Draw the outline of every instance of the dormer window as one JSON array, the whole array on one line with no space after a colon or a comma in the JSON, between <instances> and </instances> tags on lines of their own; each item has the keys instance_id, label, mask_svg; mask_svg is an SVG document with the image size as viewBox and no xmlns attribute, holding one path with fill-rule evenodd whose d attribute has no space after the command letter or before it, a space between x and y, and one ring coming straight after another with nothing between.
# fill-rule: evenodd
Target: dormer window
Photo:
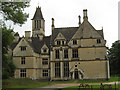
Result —
<instances>
[{"instance_id":1,"label":"dormer window","mask_svg":"<svg viewBox=\"0 0 120 90\"><path fill-rule=\"evenodd\" d=\"M97 44L100 44L101 42L101 40L99 39L97 39Z\"/></svg>"},{"instance_id":2,"label":"dormer window","mask_svg":"<svg viewBox=\"0 0 120 90\"><path fill-rule=\"evenodd\" d=\"M73 45L77 45L77 40L73 40Z\"/></svg>"},{"instance_id":3,"label":"dormer window","mask_svg":"<svg viewBox=\"0 0 120 90\"><path fill-rule=\"evenodd\" d=\"M57 45L60 45L60 41L57 41Z\"/></svg>"},{"instance_id":4,"label":"dormer window","mask_svg":"<svg viewBox=\"0 0 120 90\"><path fill-rule=\"evenodd\" d=\"M20 49L21 47L21 51L25 51L26 50L26 46L21 46Z\"/></svg>"}]
</instances>

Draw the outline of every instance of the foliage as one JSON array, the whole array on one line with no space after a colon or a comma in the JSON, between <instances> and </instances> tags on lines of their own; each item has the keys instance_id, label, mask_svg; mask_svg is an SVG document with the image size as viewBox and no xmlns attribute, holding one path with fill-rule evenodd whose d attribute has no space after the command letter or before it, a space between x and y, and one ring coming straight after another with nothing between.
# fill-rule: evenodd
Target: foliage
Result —
<instances>
[{"instance_id":1,"label":"foliage","mask_svg":"<svg viewBox=\"0 0 120 90\"><path fill-rule=\"evenodd\" d=\"M11 76L13 76L15 68L15 67L10 56L8 55L8 51L10 47L8 46L11 46L12 42L14 38L13 33L12 35L13 30L11 29L7 29L7 26L6 28L5 24L1 27L2 31L2 77L3 79L7 78Z\"/></svg>"},{"instance_id":2,"label":"foliage","mask_svg":"<svg viewBox=\"0 0 120 90\"><path fill-rule=\"evenodd\" d=\"M0 25L0 30L2 30L2 78L5 79L13 76L15 69L15 65L13 63L12 59L8 54L8 50L9 52L10 47L13 42L12 42L14 38L13 35L13 31L12 29L8 29L5 24L4 22L10 20L11 22L12 20L14 24L17 24L21 26L23 24L24 24L25 21L27 21L28 15L29 14L24 13L24 8L29 7L29 2L2 2L1 4L1 8L0 13L4 20L3 21L2 19L3 23L4 24Z\"/></svg>"},{"instance_id":3,"label":"foliage","mask_svg":"<svg viewBox=\"0 0 120 90\"><path fill-rule=\"evenodd\" d=\"M110 69L111 75L120 75L120 67L119 69L120 61L120 41L116 41L111 45L113 46L109 49L108 53L108 57L110 62Z\"/></svg>"},{"instance_id":4,"label":"foliage","mask_svg":"<svg viewBox=\"0 0 120 90\"><path fill-rule=\"evenodd\" d=\"M4 16L2 17L6 20L10 20L14 22L14 24L19 24L20 25L24 24L25 20L26 22L29 15L28 14L23 12L24 10L24 8L29 7L29 2L2 2L1 6L1 10L0 13Z\"/></svg>"}]
</instances>

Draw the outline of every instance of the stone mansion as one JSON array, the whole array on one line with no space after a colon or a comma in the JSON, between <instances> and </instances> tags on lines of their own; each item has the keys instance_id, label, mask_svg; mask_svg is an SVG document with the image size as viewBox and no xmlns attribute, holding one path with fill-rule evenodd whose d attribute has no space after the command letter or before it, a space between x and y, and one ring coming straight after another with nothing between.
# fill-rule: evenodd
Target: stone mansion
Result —
<instances>
[{"instance_id":1,"label":"stone mansion","mask_svg":"<svg viewBox=\"0 0 120 90\"><path fill-rule=\"evenodd\" d=\"M32 19L32 37L31 35L31 31L25 31L25 37L20 37L18 33L17 32L14 36L15 38L11 48L12 48L12 53L13 61L17 68L14 74L15 79L16 78L25 78L38 79L59 80L63 80L80 79L84 80L89 79L89 80L94 79L108 79L110 78L109 65L109 61L107 58L107 52L106 41L104 38L103 29L101 30L97 30L92 26L88 20L87 12L87 8L83 10L83 22L81 22L81 18L79 15L79 19L78 26L74 27L68 27L56 28L54 25L54 20L52 17L52 23L51 28L52 34L49 36L45 36L45 20L42 14L41 8L38 6Z\"/></svg>"}]
</instances>

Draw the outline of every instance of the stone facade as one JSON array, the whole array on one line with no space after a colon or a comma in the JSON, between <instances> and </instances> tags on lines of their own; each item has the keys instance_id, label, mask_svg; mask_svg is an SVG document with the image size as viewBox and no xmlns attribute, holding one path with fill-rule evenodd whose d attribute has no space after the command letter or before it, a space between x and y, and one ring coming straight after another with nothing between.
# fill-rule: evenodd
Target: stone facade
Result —
<instances>
[{"instance_id":1,"label":"stone facade","mask_svg":"<svg viewBox=\"0 0 120 90\"><path fill-rule=\"evenodd\" d=\"M52 26L51 24L52 30L52 35L48 36L45 36L45 26L44 28L45 21L42 14L41 9L42 8L38 7L37 6L35 14L32 20L32 37L30 31L26 31L25 33L25 37L21 37L20 38L18 34L15 34L15 39L13 44L11 48L12 48L13 54L13 61L17 68L15 72L15 78L23 78L40 79L59 80L84 79L108 79L110 78L109 71L109 61L107 58L107 53L106 40L104 40L103 30L97 30L92 26L88 20L87 11L87 9L83 10L83 21L81 24L80 17L79 15L79 26L77 27L71 27L55 28L54 24L54 20L52 17Z\"/></svg>"}]
</instances>

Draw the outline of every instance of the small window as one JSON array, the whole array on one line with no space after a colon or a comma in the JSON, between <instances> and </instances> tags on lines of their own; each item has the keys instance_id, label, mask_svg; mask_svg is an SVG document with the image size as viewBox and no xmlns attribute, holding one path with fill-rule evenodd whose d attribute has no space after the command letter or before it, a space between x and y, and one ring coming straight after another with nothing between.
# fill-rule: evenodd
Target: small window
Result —
<instances>
[{"instance_id":1,"label":"small window","mask_svg":"<svg viewBox=\"0 0 120 90\"><path fill-rule=\"evenodd\" d=\"M60 41L57 41L57 45L60 45Z\"/></svg>"},{"instance_id":2,"label":"small window","mask_svg":"<svg viewBox=\"0 0 120 90\"><path fill-rule=\"evenodd\" d=\"M44 65L48 65L48 58L43 58L42 61L43 66Z\"/></svg>"},{"instance_id":3,"label":"small window","mask_svg":"<svg viewBox=\"0 0 120 90\"><path fill-rule=\"evenodd\" d=\"M20 77L25 78L26 76L26 69L21 69L20 72Z\"/></svg>"},{"instance_id":4,"label":"small window","mask_svg":"<svg viewBox=\"0 0 120 90\"><path fill-rule=\"evenodd\" d=\"M21 64L25 64L25 57L21 57Z\"/></svg>"},{"instance_id":5,"label":"small window","mask_svg":"<svg viewBox=\"0 0 120 90\"><path fill-rule=\"evenodd\" d=\"M21 51L25 51L26 50L26 46L21 46Z\"/></svg>"},{"instance_id":6,"label":"small window","mask_svg":"<svg viewBox=\"0 0 120 90\"><path fill-rule=\"evenodd\" d=\"M102 42L101 41L100 39L97 39L97 42L98 44Z\"/></svg>"},{"instance_id":7,"label":"small window","mask_svg":"<svg viewBox=\"0 0 120 90\"><path fill-rule=\"evenodd\" d=\"M73 40L73 45L77 45L77 40Z\"/></svg>"},{"instance_id":8,"label":"small window","mask_svg":"<svg viewBox=\"0 0 120 90\"><path fill-rule=\"evenodd\" d=\"M43 71L43 77L48 77L48 71L49 70L45 69Z\"/></svg>"},{"instance_id":9,"label":"small window","mask_svg":"<svg viewBox=\"0 0 120 90\"><path fill-rule=\"evenodd\" d=\"M47 49L43 49L43 52L46 53L47 51Z\"/></svg>"}]
</instances>

